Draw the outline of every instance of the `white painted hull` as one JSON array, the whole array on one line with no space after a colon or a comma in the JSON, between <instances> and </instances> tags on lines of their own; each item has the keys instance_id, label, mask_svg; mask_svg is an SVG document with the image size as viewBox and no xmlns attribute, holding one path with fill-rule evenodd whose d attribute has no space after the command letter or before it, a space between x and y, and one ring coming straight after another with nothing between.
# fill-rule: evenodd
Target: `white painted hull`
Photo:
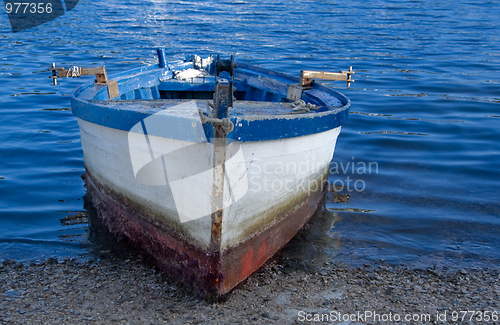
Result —
<instances>
[{"instance_id":1,"label":"white painted hull","mask_svg":"<svg viewBox=\"0 0 500 325\"><path fill-rule=\"evenodd\" d=\"M212 222L210 215L214 210L213 145L205 142L194 143L150 136L149 143L141 141L141 135L102 126L78 119L86 168L95 180L108 189L131 202L148 210L157 223L178 233L196 247L207 251L210 245ZM322 186L328 175L328 167L333 155L340 127L316 134L277 140L235 143L228 146L226 155L231 158L225 164L226 174L224 188L221 240L221 251L234 247L276 223L281 218L294 211L311 196L322 190ZM133 150L129 145L132 141L137 144ZM186 154L175 156L175 152Z\"/></svg>"}]
</instances>

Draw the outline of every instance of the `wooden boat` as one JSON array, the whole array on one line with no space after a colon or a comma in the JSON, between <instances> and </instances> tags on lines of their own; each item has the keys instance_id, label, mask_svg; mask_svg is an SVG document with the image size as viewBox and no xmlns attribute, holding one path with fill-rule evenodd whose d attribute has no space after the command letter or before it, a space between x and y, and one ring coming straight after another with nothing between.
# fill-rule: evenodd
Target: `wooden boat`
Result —
<instances>
[{"instance_id":1,"label":"wooden boat","mask_svg":"<svg viewBox=\"0 0 500 325\"><path fill-rule=\"evenodd\" d=\"M159 63L114 75L109 80L104 68L51 68L55 84L58 77L96 74L96 81L77 88L71 95L72 111L78 120L86 170L84 181L99 215L112 232L120 238L125 238L152 259L162 269L175 276L204 298L221 298L250 275L287 243L308 220L319 204L341 126L347 120L350 101L338 92L313 82L312 77L352 81L351 72L331 73L304 71L299 78L249 65L221 59L192 57L183 61L167 63L163 50L158 50Z\"/></svg>"}]
</instances>

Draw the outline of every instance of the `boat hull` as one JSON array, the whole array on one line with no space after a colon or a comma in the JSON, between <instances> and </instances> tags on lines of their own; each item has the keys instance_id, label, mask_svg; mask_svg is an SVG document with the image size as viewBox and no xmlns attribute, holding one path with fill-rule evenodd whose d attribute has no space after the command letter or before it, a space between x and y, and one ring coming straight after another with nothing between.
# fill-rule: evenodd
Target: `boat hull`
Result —
<instances>
[{"instance_id":1,"label":"boat hull","mask_svg":"<svg viewBox=\"0 0 500 325\"><path fill-rule=\"evenodd\" d=\"M87 171L83 176L87 190L92 198L92 202L103 222L118 239L127 242L132 247L148 258L163 271L173 276L190 288L199 296L210 301L224 300L232 289L257 270L289 241L310 219L323 197L323 191L319 191L307 199L299 208L287 215L271 226L253 237L223 252L208 252L187 242L174 231L165 228L158 224L152 223L149 216L132 205L122 196L106 188L94 180L91 174Z\"/></svg>"},{"instance_id":2,"label":"boat hull","mask_svg":"<svg viewBox=\"0 0 500 325\"><path fill-rule=\"evenodd\" d=\"M176 195L188 201L184 208L192 206L194 213L200 210L199 205L211 198L199 200L198 196L212 194L213 179L202 173L193 176L176 188L161 182L154 185L139 183L130 152L140 153L131 148L130 133L98 125L79 119L81 139L86 169L85 182L99 215L110 230L119 238L125 238L136 248L149 257L162 269L175 276L205 298L222 297L238 284L254 272L288 242L309 219L319 204L340 128L316 134L272 141L238 143L238 154L234 154L237 168L231 172L231 158L225 165L228 183L235 189L245 183L244 194L235 198L235 194L225 188L224 206L217 249L213 248L213 221L209 210L205 211L207 215L196 219L184 220L178 211L181 206L176 199ZM206 144L197 143L196 151L199 159L190 161L192 169L201 170L212 164L208 152L213 148ZM187 148L188 144L179 144L178 140L166 139L162 147ZM155 177L161 179L176 173L166 173ZM178 168L182 168L187 162L178 161ZM155 179L153 174L145 179ZM235 175L238 182L231 182ZM151 168L150 173L159 172Z\"/></svg>"},{"instance_id":3,"label":"boat hull","mask_svg":"<svg viewBox=\"0 0 500 325\"><path fill-rule=\"evenodd\" d=\"M78 119L86 171L85 183L99 214L112 232L120 238L125 238L149 257L162 269L175 276L203 297L221 298L255 271L289 241L311 216L320 202L340 128L348 119L350 103L348 98L336 91L316 83L301 86L299 78L242 63L236 67L230 62L232 80L217 76L221 67L227 73L227 62L207 60L205 64L195 59L147 66L110 76L108 82L88 83L74 90L70 98L73 113ZM194 70L198 76L186 80L178 77Z\"/></svg>"}]
</instances>

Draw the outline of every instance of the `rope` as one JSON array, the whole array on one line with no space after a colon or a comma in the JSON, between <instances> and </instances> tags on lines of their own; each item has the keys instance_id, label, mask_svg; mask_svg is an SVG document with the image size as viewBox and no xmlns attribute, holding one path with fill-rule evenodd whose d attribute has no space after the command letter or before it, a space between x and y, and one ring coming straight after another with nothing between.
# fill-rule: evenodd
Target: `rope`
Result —
<instances>
[{"instance_id":1,"label":"rope","mask_svg":"<svg viewBox=\"0 0 500 325\"><path fill-rule=\"evenodd\" d=\"M80 68L76 66L73 66L69 68L66 74L66 77L71 77L75 78L76 77L80 77L81 75L81 68Z\"/></svg>"},{"instance_id":2,"label":"rope","mask_svg":"<svg viewBox=\"0 0 500 325\"><path fill-rule=\"evenodd\" d=\"M314 111L318 109L316 106L316 105L309 103L306 104L304 101L299 99L291 104L293 110L292 114L298 114L310 112L312 110Z\"/></svg>"}]
</instances>

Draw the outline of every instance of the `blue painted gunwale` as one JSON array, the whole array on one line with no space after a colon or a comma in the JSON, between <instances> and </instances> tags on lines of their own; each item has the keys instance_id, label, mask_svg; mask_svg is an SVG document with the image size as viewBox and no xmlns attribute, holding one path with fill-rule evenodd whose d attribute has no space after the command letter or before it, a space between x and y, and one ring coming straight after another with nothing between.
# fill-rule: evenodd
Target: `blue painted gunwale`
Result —
<instances>
[{"instance_id":1,"label":"blue painted gunwale","mask_svg":"<svg viewBox=\"0 0 500 325\"><path fill-rule=\"evenodd\" d=\"M212 91L214 84L208 78L206 83L195 84L169 81L173 74L172 70L180 70L192 67L192 62L179 62L166 68L160 68L156 65L142 67L109 76L108 78L117 80L120 93L119 98L111 100L107 99L107 86L89 82L74 90L70 96L73 115L81 119L99 125L128 132L138 123L161 110L157 104L174 105L180 101L159 99L159 90L175 90ZM344 124L348 118L350 102L346 96L332 89L313 83L312 88L303 92L302 99L323 107L316 112L284 115L255 115L231 116L231 107L229 111L230 118L236 127L227 135L228 139L241 142L278 140L314 134L330 130ZM235 77L236 90L249 86L272 93L285 99L289 85L298 83L298 78L280 72L272 71L238 62ZM210 123L203 125L204 135L192 125L200 123L199 116L162 114L157 116L159 125L169 126L163 130L159 128L147 132L151 135L185 141L198 142L210 141L214 136L214 131ZM157 105L149 105L155 101ZM146 100L132 100L141 98ZM259 101L251 103L257 105Z\"/></svg>"}]
</instances>

